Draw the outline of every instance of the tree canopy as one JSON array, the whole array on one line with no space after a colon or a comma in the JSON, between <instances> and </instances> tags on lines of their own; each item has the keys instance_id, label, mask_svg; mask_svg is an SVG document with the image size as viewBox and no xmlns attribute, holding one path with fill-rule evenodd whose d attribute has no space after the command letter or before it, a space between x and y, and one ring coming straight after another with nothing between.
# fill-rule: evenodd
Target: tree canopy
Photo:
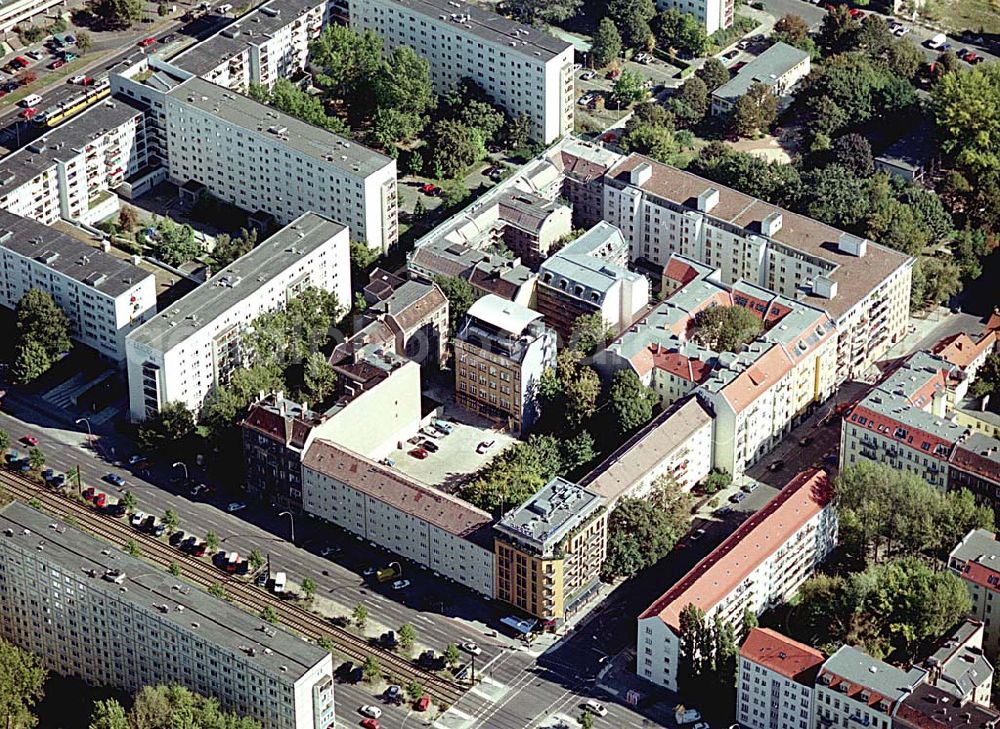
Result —
<instances>
[{"instance_id":1,"label":"tree canopy","mask_svg":"<svg viewBox=\"0 0 1000 729\"><path fill-rule=\"evenodd\" d=\"M656 10L653 0L610 0L607 7L609 17L613 20L621 35L623 46L630 48L645 48L652 36L650 22L656 14Z\"/></svg>"},{"instance_id":2,"label":"tree canopy","mask_svg":"<svg viewBox=\"0 0 1000 729\"><path fill-rule=\"evenodd\" d=\"M43 695L43 689L46 678L46 672L37 656L5 640L0 639L0 685L3 689L0 693L0 716L4 717L6 728L11 729L29 729L37 724L37 720L32 711Z\"/></svg>"},{"instance_id":3,"label":"tree canopy","mask_svg":"<svg viewBox=\"0 0 1000 729\"><path fill-rule=\"evenodd\" d=\"M601 19L592 40L591 57L595 66L599 68L607 66L621 54L622 48L622 39L621 35L612 19L606 17Z\"/></svg>"},{"instance_id":4,"label":"tree canopy","mask_svg":"<svg viewBox=\"0 0 1000 729\"><path fill-rule=\"evenodd\" d=\"M139 0L90 0L87 6L89 10L99 21L102 26L111 29L123 29L141 20L143 11L143 3Z\"/></svg>"},{"instance_id":5,"label":"tree canopy","mask_svg":"<svg viewBox=\"0 0 1000 729\"><path fill-rule=\"evenodd\" d=\"M632 369L617 371L612 379L609 395L610 408L615 420L617 432L622 435L630 434L644 425L651 419L659 399L654 390L644 385Z\"/></svg>"},{"instance_id":6,"label":"tree canopy","mask_svg":"<svg viewBox=\"0 0 1000 729\"><path fill-rule=\"evenodd\" d=\"M261 725L255 720L222 710L217 699L203 696L178 685L144 686L136 695L133 705L127 716L127 726L133 729L176 729L180 727L203 727L207 729L260 729ZM124 710L114 698L96 703L91 720L91 729L121 729L120 717L124 714Z\"/></svg>"},{"instance_id":7,"label":"tree canopy","mask_svg":"<svg viewBox=\"0 0 1000 729\"><path fill-rule=\"evenodd\" d=\"M137 431L137 441L141 448L147 450L157 450L178 443L194 431L195 423L193 414L182 402L174 401L163 405L157 413L149 417L140 424Z\"/></svg>"},{"instance_id":8,"label":"tree canopy","mask_svg":"<svg viewBox=\"0 0 1000 729\"><path fill-rule=\"evenodd\" d=\"M936 82L931 91L931 105L938 131L942 135L941 150L953 157L958 166L973 172L994 171L1000 168L1000 68L995 64L981 64L966 70L945 75Z\"/></svg>"},{"instance_id":9,"label":"tree canopy","mask_svg":"<svg viewBox=\"0 0 1000 729\"><path fill-rule=\"evenodd\" d=\"M583 0L506 0L506 9L514 18L528 25L550 24L559 23L574 17L578 14L583 4Z\"/></svg>"},{"instance_id":10,"label":"tree canopy","mask_svg":"<svg viewBox=\"0 0 1000 729\"><path fill-rule=\"evenodd\" d=\"M974 397L983 397L987 395L994 396L1000 393L1000 353L994 352L987 356L983 364L977 372L976 378L970 386L970 391Z\"/></svg>"},{"instance_id":11,"label":"tree canopy","mask_svg":"<svg viewBox=\"0 0 1000 729\"><path fill-rule=\"evenodd\" d=\"M201 245L195 238L194 230L188 225L179 225L169 218L163 217L158 220L155 226L153 235L149 240L149 246L154 257L170 266L177 266L195 258L201 253Z\"/></svg>"},{"instance_id":12,"label":"tree canopy","mask_svg":"<svg viewBox=\"0 0 1000 729\"><path fill-rule=\"evenodd\" d=\"M521 504L536 493L550 480L561 472L561 460L558 440L552 436L532 435L525 441L516 443L493 458L476 479L462 488L462 497L484 510L499 514Z\"/></svg>"},{"instance_id":13,"label":"tree canopy","mask_svg":"<svg viewBox=\"0 0 1000 729\"><path fill-rule=\"evenodd\" d=\"M481 296L480 292L465 279L458 277L451 277L435 275L433 280L441 289L449 303L449 327L452 334L454 334L471 305Z\"/></svg>"},{"instance_id":14,"label":"tree canopy","mask_svg":"<svg viewBox=\"0 0 1000 729\"><path fill-rule=\"evenodd\" d=\"M695 321L697 328L696 337L711 349L722 352L738 352L742 347L755 339L763 330L762 320L751 311L741 306L715 306L697 313Z\"/></svg>"}]
</instances>

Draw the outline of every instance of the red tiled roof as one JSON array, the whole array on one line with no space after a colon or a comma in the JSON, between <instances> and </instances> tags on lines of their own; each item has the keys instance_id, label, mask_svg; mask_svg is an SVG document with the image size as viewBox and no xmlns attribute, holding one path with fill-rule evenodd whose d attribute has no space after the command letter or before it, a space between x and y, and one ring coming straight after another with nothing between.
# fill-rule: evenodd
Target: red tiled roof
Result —
<instances>
[{"instance_id":1,"label":"red tiled roof","mask_svg":"<svg viewBox=\"0 0 1000 729\"><path fill-rule=\"evenodd\" d=\"M878 433L882 436L923 452L940 460L948 460L953 444L952 442L902 423L888 416L872 410L859 404L845 414L845 418L855 425ZM898 428L905 432L905 436L897 435Z\"/></svg>"},{"instance_id":2,"label":"red tiled roof","mask_svg":"<svg viewBox=\"0 0 1000 729\"><path fill-rule=\"evenodd\" d=\"M698 270L689 264L672 256L664 269L664 277L677 282L682 286L686 285L692 281L696 280L700 275Z\"/></svg>"},{"instance_id":3,"label":"red tiled roof","mask_svg":"<svg viewBox=\"0 0 1000 729\"><path fill-rule=\"evenodd\" d=\"M244 420L242 424L272 439L283 443L287 443L286 428L286 419L277 413L261 405L254 405Z\"/></svg>"},{"instance_id":4,"label":"red tiled roof","mask_svg":"<svg viewBox=\"0 0 1000 729\"><path fill-rule=\"evenodd\" d=\"M970 365L975 359L983 354L987 349L992 348L996 340L996 333L988 330L978 341L974 341L967 333L963 332L942 339L933 346L932 351L958 367L964 368Z\"/></svg>"},{"instance_id":5,"label":"red tiled roof","mask_svg":"<svg viewBox=\"0 0 1000 729\"><path fill-rule=\"evenodd\" d=\"M703 383L710 375L712 370L709 364L698 359L688 357L676 351L669 351L653 343L648 349L652 357L653 364L659 369L667 371L676 376L695 383Z\"/></svg>"},{"instance_id":6,"label":"red tiled roof","mask_svg":"<svg viewBox=\"0 0 1000 729\"><path fill-rule=\"evenodd\" d=\"M809 469L798 474L765 506L736 529L732 534L643 612L638 619L658 616L675 631L679 631L679 617L683 608L692 603L707 613L733 590L807 522L822 511L832 499L833 491L827 472L819 469Z\"/></svg>"},{"instance_id":7,"label":"red tiled roof","mask_svg":"<svg viewBox=\"0 0 1000 729\"><path fill-rule=\"evenodd\" d=\"M972 560L968 560L964 565L962 578L979 585L994 592L1000 592L1000 570L994 569L983 563Z\"/></svg>"},{"instance_id":8,"label":"red tiled roof","mask_svg":"<svg viewBox=\"0 0 1000 729\"><path fill-rule=\"evenodd\" d=\"M750 367L741 373L731 382L722 389L722 393L735 412L739 413L751 404L759 396L783 377L792 368L792 362L783 347L775 345L765 353Z\"/></svg>"},{"instance_id":9,"label":"red tiled roof","mask_svg":"<svg viewBox=\"0 0 1000 729\"><path fill-rule=\"evenodd\" d=\"M985 479L1000 483L1000 473L995 460L989 458L961 443L955 448L949 463L965 471L973 473Z\"/></svg>"},{"instance_id":10,"label":"red tiled roof","mask_svg":"<svg viewBox=\"0 0 1000 729\"><path fill-rule=\"evenodd\" d=\"M747 637L740 649L740 656L752 662L756 663L802 684L811 686L821 666L826 659L823 653L811 647L793 640L775 631L765 628L754 628Z\"/></svg>"}]
</instances>

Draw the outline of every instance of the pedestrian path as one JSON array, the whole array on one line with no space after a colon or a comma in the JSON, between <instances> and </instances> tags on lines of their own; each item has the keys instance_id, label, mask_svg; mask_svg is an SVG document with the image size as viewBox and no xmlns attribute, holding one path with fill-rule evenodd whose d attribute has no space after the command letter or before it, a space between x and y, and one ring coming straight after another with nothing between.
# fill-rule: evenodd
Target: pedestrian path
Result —
<instances>
[{"instance_id":1,"label":"pedestrian path","mask_svg":"<svg viewBox=\"0 0 1000 729\"><path fill-rule=\"evenodd\" d=\"M60 408L67 409L73 404L73 399L78 395L85 391L91 384L84 373L76 373L74 376L55 387L49 390L42 396L45 401Z\"/></svg>"}]
</instances>

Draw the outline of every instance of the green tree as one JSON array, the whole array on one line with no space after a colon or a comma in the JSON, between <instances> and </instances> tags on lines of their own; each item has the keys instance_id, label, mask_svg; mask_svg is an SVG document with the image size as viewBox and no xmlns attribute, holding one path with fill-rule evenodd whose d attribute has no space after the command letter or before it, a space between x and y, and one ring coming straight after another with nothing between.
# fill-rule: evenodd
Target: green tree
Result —
<instances>
[{"instance_id":1,"label":"green tree","mask_svg":"<svg viewBox=\"0 0 1000 729\"><path fill-rule=\"evenodd\" d=\"M626 131L619 140L619 146L626 152L634 152L648 156L658 161L669 164L678 151L679 147L676 136L669 128L644 124L630 124L626 126Z\"/></svg>"},{"instance_id":2,"label":"green tree","mask_svg":"<svg viewBox=\"0 0 1000 729\"><path fill-rule=\"evenodd\" d=\"M206 546L208 553L214 553L220 548L220 538L213 532L208 532L205 537Z\"/></svg>"},{"instance_id":3,"label":"green tree","mask_svg":"<svg viewBox=\"0 0 1000 729\"><path fill-rule=\"evenodd\" d=\"M395 108L387 107L381 107L375 110L368 136L384 149L392 151L396 145L408 143L416 139L427 123L425 118L416 114L405 112Z\"/></svg>"},{"instance_id":4,"label":"green tree","mask_svg":"<svg viewBox=\"0 0 1000 729\"><path fill-rule=\"evenodd\" d=\"M533 434L525 441L516 443L493 458L474 480L462 487L461 493L464 498L484 510L500 513L527 500L539 490L560 471L559 441L555 437Z\"/></svg>"},{"instance_id":5,"label":"green tree","mask_svg":"<svg viewBox=\"0 0 1000 729\"><path fill-rule=\"evenodd\" d=\"M914 269L911 290L911 310L925 310L934 306L947 302L949 298L961 290L961 275L957 264L952 260L934 256L920 256L917 260Z\"/></svg>"},{"instance_id":6,"label":"green tree","mask_svg":"<svg viewBox=\"0 0 1000 729\"><path fill-rule=\"evenodd\" d=\"M808 22L804 20L801 16L793 14L787 14L777 20L774 26L773 35L774 39L799 48L804 41L810 40L810 28Z\"/></svg>"},{"instance_id":7,"label":"green tree","mask_svg":"<svg viewBox=\"0 0 1000 729\"><path fill-rule=\"evenodd\" d=\"M726 471L713 469L704 481L703 486L705 493L711 494L716 493L730 486L732 482L732 476Z\"/></svg>"},{"instance_id":8,"label":"green tree","mask_svg":"<svg viewBox=\"0 0 1000 729\"><path fill-rule=\"evenodd\" d=\"M5 452L10 447L11 443L11 439L9 434L5 430L0 430L0 452Z\"/></svg>"},{"instance_id":9,"label":"green tree","mask_svg":"<svg viewBox=\"0 0 1000 729\"><path fill-rule=\"evenodd\" d=\"M745 607L741 621L741 629L740 634L745 637L755 628L758 627L758 617L756 613Z\"/></svg>"},{"instance_id":10,"label":"green tree","mask_svg":"<svg viewBox=\"0 0 1000 729\"><path fill-rule=\"evenodd\" d=\"M375 78L373 89L377 105L382 108L393 108L405 113L421 115L427 112L433 105L433 87L430 77L428 61L408 46L403 45L396 48L388 57Z\"/></svg>"},{"instance_id":11,"label":"green tree","mask_svg":"<svg viewBox=\"0 0 1000 729\"><path fill-rule=\"evenodd\" d=\"M897 40L892 34L885 19L875 13L870 13L863 18L854 38L854 44L858 49L866 52L873 57L882 57Z\"/></svg>"},{"instance_id":12,"label":"green tree","mask_svg":"<svg viewBox=\"0 0 1000 729\"><path fill-rule=\"evenodd\" d=\"M626 68L615 81L612 90L612 97L620 106L624 107L645 100L650 94L641 75Z\"/></svg>"},{"instance_id":13,"label":"green tree","mask_svg":"<svg viewBox=\"0 0 1000 729\"><path fill-rule=\"evenodd\" d=\"M937 78L963 70L963 66L961 62L954 51L949 50L939 55L935 61L935 71Z\"/></svg>"},{"instance_id":14,"label":"green tree","mask_svg":"<svg viewBox=\"0 0 1000 729\"><path fill-rule=\"evenodd\" d=\"M272 624L277 624L278 620L278 616L274 607L266 604L260 612L260 618Z\"/></svg>"},{"instance_id":15,"label":"green tree","mask_svg":"<svg viewBox=\"0 0 1000 729\"><path fill-rule=\"evenodd\" d=\"M703 56L708 47L708 39L703 24L699 24L692 13L686 12L671 8L660 12L656 15L652 25L659 46L663 48L681 52L693 56Z\"/></svg>"},{"instance_id":16,"label":"green tree","mask_svg":"<svg viewBox=\"0 0 1000 729\"><path fill-rule=\"evenodd\" d=\"M278 79L271 89L267 103L284 112L305 122L328 130L341 135L348 135L350 131L346 124L339 118L328 115L321 100L316 96L309 94L287 79Z\"/></svg>"},{"instance_id":17,"label":"green tree","mask_svg":"<svg viewBox=\"0 0 1000 729\"><path fill-rule=\"evenodd\" d=\"M750 310L740 306L715 306L697 313L695 320L697 328L696 337L707 346L717 351L738 351L746 344L757 338L763 330L762 321Z\"/></svg>"},{"instance_id":18,"label":"green tree","mask_svg":"<svg viewBox=\"0 0 1000 729\"><path fill-rule=\"evenodd\" d=\"M171 509L167 509L162 516L161 521L168 532L172 532L178 528L180 521L177 512Z\"/></svg>"},{"instance_id":19,"label":"green tree","mask_svg":"<svg viewBox=\"0 0 1000 729\"><path fill-rule=\"evenodd\" d=\"M117 700L113 699L99 700L95 702L89 725L89 729L130 729L125 710Z\"/></svg>"},{"instance_id":20,"label":"green tree","mask_svg":"<svg viewBox=\"0 0 1000 729\"><path fill-rule=\"evenodd\" d=\"M129 490L126 490L120 500L121 505L125 507L127 513L131 513L135 511L138 505L138 501L134 493Z\"/></svg>"},{"instance_id":21,"label":"green tree","mask_svg":"<svg viewBox=\"0 0 1000 729\"><path fill-rule=\"evenodd\" d=\"M171 445L176 445L194 431L195 425L194 417L190 410L180 401L163 404L159 412L148 418L140 424L137 430L137 441L140 447L145 450L158 450Z\"/></svg>"},{"instance_id":22,"label":"green tree","mask_svg":"<svg viewBox=\"0 0 1000 729\"><path fill-rule=\"evenodd\" d=\"M443 118L431 127L431 153L430 160L438 177L455 178L462 176L469 167L486 157L485 138L481 132L457 121Z\"/></svg>"},{"instance_id":23,"label":"green tree","mask_svg":"<svg viewBox=\"0 0 1000 729\"><path fill-rule=\"evenodd\" d=\"M128 539L124 547L124 551L131 556L135 557L139 557L142 555L142 551L140 547L136 541L132 539Z\"/></svg>"},{"instance_id":24,"label":"green tree","mask_svg":"<svg viewBox=\"0 0 1000 729\"><path fill-rule=\"evenodd\" d=\"M362 668L362 674L363 680L367 683L376 683L381 677L381 669L379 664L373 655L369 654L365 659Z\"/></svg>"},{"instance_id":25,"label":"green tree","mask_svg":"<svg viewBox=\"0 0 1000 729\"><path fill-rule=\"evenodd\" d=\"M850 170L856 175L863 177L871 176L874 172L874 159L870 143L862 134L850 133L839 137L832 142L830 153L831 161Z\"/></svg>"},{"instance_id":26,"label":"green tree","mask_svg":"<svg viewBox=\"0 0 1000 729\"><path fill-rule=\"evenodd\" d=\"M686 120L693 124L703 119L709 108L709 91L705 81L696 75L689 78L680 88L675 100L688 110Z\"/></svg>"},{"instance_id":27,"label":"green tree","mask_svg":"<svg viewBox=\"0 0 1000 729\"><path fill-rule=\"evenodd\" d=\"M591 355L599 348L606 344L609 334L609 327L600 311L589 314L580 315L575 319L571 329L570 340L570 346L585 355Z\"/></svg>"},{"instance_id":28,"label":"green tree","mask_svg":"<svg viewBox=\"0 0 1000 729\"><path fill-rule=\"evenodd\" d=\"M505 6L508 13L521 22L530 25L558 24L576 16L583 4L582 0L508 0Z\"/></svg>"},{"instance_id":29,"label":"green tree","mask_svg":"<svg viewBox=\"0 0 1000 729\"><path fill-rule=\"evenodd\" d=\"M607 14L615 24L621 34L623 45L629 48L645 48L652 34L650 27L650 22L656 14L655 6L652 0L610 0L607 7Z\"/></svg>"},{"instance_id":30,"label":"green tree","mask_svg":"<svg viewBox=\"0 0 1000 729\"><path fill-rule=\"evenodd\" d=\"M715 57L709 57L705 62L700 69L696 70L696 74L704 83L710 93L730 80L730 73L721 60Z\"/></svg>"},{"instance_id":31,"label":"green tree","mask_svg":"<svg viewBox=\"0 0 1000 729\"><path fill-rule=\"evenodd\" d=\"M856 37L860 27L860 23L850 16L848 5L837 5L824 16L818 37L818 44L830 55L841 54L854 48Z\"/></svg>"},{"instance_id":32,"label":"green tree","mask_svg":"<svg viewBox=\"0 0 1000 729\"><path fill-rule=\"evenodd\" d=\"M747 92L738 99L734 107L732 120L734 131L739 135L745 137L753 137L762 132L766 132L775 122L777 118L777 98L772 92L769 86L755 81L750 87Z\"/></svg>"},{"instance_id":33,"label":"green tree","mask_svg":"<svg viewBox=\"0 0 1000 729\"><path fill-rule=\"evenodd\" d=\"M381 38L370 29L360 33L348 26L335 23L326 24L320 35L309 44L309 55L311 62L323 69L323 73L317 75L316 84L336 98L352 101L364 101L373 79L383 65Z\"/></svg>"},{"instance_id":34,"label":"green tree","mask_svg":"<svg viewBox=\"0 0 1000 729\"><path fill-rule=\"evenodd\" d=\"M678 687L681 694L693 701L699 701L704 684L706 675L711 671L714 644L711 628L702 610L690 603L682 608L679 618L678 665Z\"/></svg>"},{"instance_id":35,"label":"green tree","mask_svg":"<svg viewBox=\"0 0 1000 729\"><path fill-rule=\"evenodd\" d=\"M202 252L201 244L195 237L194 230L188 225L179 225L169 218L164 217L157 222L154 228L155 232L150 241L151 254L159 260L171 266L177 266L195 258Z\"/></svg>"},{"instance_id":36,"label":"green tree","mask_svg":"<svg viewBox=\"0 0 1000 729\"><path fill-rule=\"evenodd\" d=\"M248 556L248 560L251 570L255 572L261 568L265 564L266 560L264 555L259 548L253 548Z\"/></svg>"},{"instance_id":37,"label":"green tree","mask_svg":"<svg viewBox=\"0 0 1000 729\"><path fill-rule=\"evenodd\" d=\"M143 6L141 0L90 0L88 7L90 11L100 22L105 27L116 29L124 29L142 19Z\"/></svg>"},{"instance_id":38,"label":"green tree","mask_svg":"<svg viewBox=\"0 0 1000 729\"><path fill-rule=\"evenodd\" d=\"M976 378L970 386L970 392L974 397L981 398L988 395L993 396L1000 391L1000 353L994 352L987 356L983 364L976 373ZM7 446L5 444L0 450L5 450Z\"/></svg>"},{"instance_id":39,"label":"green tree","mask_svg":"<svg viewBox=\"0 0 1000 729\"><path fill-rule=\"evenodd\" d=\"M504 135L508 148L516 150L525 147L530 140L532 131L532 125L531 118L524 112L519 115L509 118L504 129Z\"/></svg>"},{"instance_id":40,"label":"green tree","mask_svg":"<svg viewBox=\"0 0 1000 729\"><path fill-rule=\"evenodd\" d=\"M16 355L12 370L15 382L22 384L26 384L35 380L47 371L52 365L44 345L33 339L29 339L18 344L15 351Z\"/></svg>"},{"instance_id":41,"label":"green tree","mask_svg":"<svg viewBox=\"0 0 1000 729\"><path fill-rule=\"evenodd\" d=\"M654 482L652 498L623 498L609 515L608 532L608 553L602 571L606 578L629 577L660 560L670 552L690 526L690 509L694 499L682 490L673 479L661 478Z\"/></svg>"},{"instance_id":42,"label":"green tree","mask_svg":"<svg viewBox=\"0 0 1000 729\"><path fill-rule=\"evenodd\" d=\"M179 577L182 572L180 565L175 561L171 561L168 567L168 571L171 575L175 577Z\"/></svg>"},{"instance_id":43,"label":"green tree","mask_svg":"<svg viewBox=\"0 0 1000 729\"><path fill-rule=\"evenodd\" d=\"M404 651L407 652L411 651L417 639L417 632L411 623L403 623L397 632L399 644Z\"/></svg>"},{"instance_id":44,"label":"green tree","mask_svg":"<svg viewBox=\"0 0 1000 729\"><path fill-rule=\"evenodd\" d=\"M303 579L301 585L301 589L304 596L307 601L311 602L315 595L317 588L315 581L309 577Z\"/></svg>"},{"instance_id":45,"label":"green tree","mask_svg":"<svg viewBox=\"0 0 1000 729\"><path fill-rule=\"evenodd\" d=\"M144 686L136 696L128 717L130 729L173 729L202 727L216 729L261 729L260 723L255 720L222 711L216 699L204 697L178 685Z\"/></svg>"},{"instance_id":46,"label":"green tree","mask_svg":"<svg viewBox=\"0 0 1000 729\"><path fill-rule=\"evenodd\" d=\"M258 233L256 229L247 230L243 229L235 237L227 234L221 234L216 238L212 256L215 260L217 267L222 268L251 251L258 243Z\"/></svg>"},{"instance_id":47,"label":"green tree","mask_svg":"<svg viewBox=\"0 0 1000 729\"><path fill-rule=\"evenodd\" d=\"M43 347L49 360L54 361L64 353L69 351L72 345L69 337L70 325L68 318L50 294L40 289L32 288L20 298L15 308L19 344L34 341Z\"/></svg>"},{"instance_id":48,"label":"green tree","mask_svg":"<svg viewBox=\"0 0 1000 729\"><path fill-rule=\"evenodd\" d=\"M406 687L406 693L411 701L417 701L424 695L424 689L422 685L416 682L410 682Z\"/></svg>"},{"instance_id":49,"label":"green tree","mask_svg":"<svg viewBox=\"0 0 1000 729\"><path fill-rule=\"evenodd\" d=\"M726 144L713 142L703 147L689 167L690 171L774 204L792 208L801 207L803 185L798 172L794 167L776 162L769 162L744 152L733 151Z\"/></svg>"},{"instance_id":50,"label":"green tree","mask_svg":"<svg viewBox=\"0 0 1000 729\"><path fill-rule=\"evenodd\" d=\"M890 72L907 80L913 80L925 61L922 51L917 45L906 40L899 40L889 46L886 52L884 62Z\"/></svg>"},{"instance_id":51,"label":"green tree","mask_svg":"<svg viewBox=\"0 0 1000 729\"><path fill-rule=\"evenodd\" d=\"M91 36L87 31L76 31L76 46L83 55L92 47L93 43Z\"/></svg>"},{"instance_id":52,"label":"green tree","mask_svg":"<svg viewBox=\"0 0 1000 729\"><path fill-rule=\"evenodd\" d=\"M599 377L593 368L581 364L583 351L570 347L562 350L558 355L555 369L548 368L544 371L538 390L538 396L544 417L551 422L563 422L570 431L575 430L592 417L597 409L597 403L601 390L601 385Z\"/></svg>"},{"instance_id":53,"label":"green tree","mask_svg":"<svg viewBox=\"0 0 1000 729\"><path fill-rule=\"evenodd\" d=\"M448 643L443 655L446 665L450 667L457 665L460 659L460 654L457 646L453 643Z\"/></svg>"},{"instance_id":54,"label":"green tree","mask_svg":"<svg viewBox=\"0 0 1000 729\"><path fill-rule=\"evenodd\" d=\"M658 402L656 392L643 384L632 369L617 371L612 379L609 397L609 402L617 430L622 435L628 434L636 430L649 421Z\"/></svg>"},{"instance_id":55,"label":"green tree","mask_svg":"<svg viewBox=\"0 0 1000 729\"><path fill-rule=\"evenodd\" d=\"M165 2L160 2L157 8L157 13L159 17L166 17L169 13L169 7Z\"/></svg>"},{"instance_id":56,"label":"green tree","mask_svg":"<svg viewBox=\"0 0 1000 729\"><path fill-rule=\"evenodd\" d=\"M579 723L582 729L594 729L595 723L594 715L588 711L584 711L580 716Z\"/></svg>"},{"instance_id":57,"label":"green tree","mask_svg":"<svg viewBox=\"0 0 1000 729\"><path fill-rule=\"evenodd\" d=\"M449 329L452 334L456 332L469 308L482 294L463 278L434 275L433 280L441 289L449 303Z\"/></svg>"},{"instance_id":58,"label":"green tree","mask_svg":"<svg viewBox=\"0 0 1000 729\"><path fill-rule=\"evenodd\" d=\"M338 376L321 351L310 352L306 359L304 374L304 387L312 399L317 402L324 402L335 390Z\"/></svg>"},{"instance_id":59,"label":"green tree","mask_svg":"<svg viewBox=\"0 0 1000 729\"><path fill-rule=\"evenodd\" d=\"M354 608L352 612L352 618L355 624L359 629L364 630L368 617L368 609L364 604L358 603Z\"/></svg>"},{"instance_id":60,"label":"green tree","mask_svg":"<svg viewBox=\"0 0 1000 729\"><path fill-rule=\"evenodd\" d=\"M4 717L4 725L10 729L27 729L37 724L37 719L31 712L43 695L43 688L46 678L46 672L36 656L0 638L0 685L4 685L4 691L0 693L0 716Z\"/></svg>"},{"instance_id":61,"label":"green tree","mask_svg":"<svg viewBox=\"0 0 1000 729\"><path fill-rule=\"evenodd\" d=\"M582 430L569 437L563 437L560 441L560 457L563 467L567 472L571 472L580 467L590 463L597 455L594 438L588 431Z\"/></svg>"},{"instance_id":62,"label":"green tree","mask_svg":"<svg viewBox=\"0 0 1000 729\"><path fill-rule=\"evenodd\" d=\"M931 91L931 106L938 131L942 137L941 149L953 158L960 168L976 173L996 169L1000 166L1000 67L996 64L981 64L963 72L946 74L935 83Z\"/></svg>"},{"instance_id":63,"label":"green tree","mask_svg":"<svg viewBox=\"0 0 1000 729\"><path fill-rule=\"evenodd\" d=\"M622 49L622 37L615 24L611 18L603 17L599 23L592 40L591 49L591 59L595 67L600 68L606 67L621 55Z\"/></svg>"}]
</instances>

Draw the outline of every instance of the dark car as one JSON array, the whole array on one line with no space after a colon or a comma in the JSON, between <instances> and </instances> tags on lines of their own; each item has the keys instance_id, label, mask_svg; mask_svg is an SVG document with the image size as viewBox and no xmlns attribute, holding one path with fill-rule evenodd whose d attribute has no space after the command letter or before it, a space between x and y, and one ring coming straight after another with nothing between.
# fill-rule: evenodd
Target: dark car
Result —
<instances>
[{"instance_id":1,"label":"dark car","mask_svg":"<svg viewBox=\"0 0 1000 729\"><path fill-rule=\"evenodd\" d=\"M173 546L179 545L184 537L185 533L183 530L177 530L171 534L168 540L169 544Z\"/></svg>"},{"instance_id":2,"label":"dark car","mask_svg":"<svg viewBox=\"0 0 1000 729\"><path fill-rule=\"evenodd\" d=\"M336 669L336 676L342 680L347 680L352 674L354 669L354 665L353 661L348 660L344 662Z\"/></svg>"},{"instance_id":3,"label":"dark car","mask_svg":"<svg viewBox=\"0 0 1000 729\"><path fill-rule=\"evenodd\" d=\"M120 518L124 517L127 511L125 505L119 502L113 505L108 505L105 510L106 513L111 516L116 518Z\"/></svg>"},{"instance_id":4,"label":"dark car","mask_svg":"<svg viewBox=\"0 0 1000 729\"><path fill-rule=\"evenodd\" d=\"M172 33L168 33L159 39L159 43L166 44L172 42L176 37L176 35Z\"/></svg>"},{"instance_id":5,"label":"dark car","mask_svg":"<svg viewBox=\"0 0 1000 729\"><path fill-rule=\"evenodd\" d=\"M742 492L737 492L729 497L729 501L733 503L739 503L746 498L746 494Z\"/></svg>"},{"instance_id":6,"label":"dark car","mask_svg":"<svg viewBox=\"0 0 1000 729\"><path fill-rule=\"evenodd\" d=\"M382 634L379 639L379 644L385 648L394 648L397 644L397 640L394 631L390 630Z\"/></svg>"},{"instance_id":7,"label":"dark car","mask_svg":"<svg viewBox=\"0 0 1000 729\"><path fill-rule=\"evenodd\" d=\"M799 445L803 447L810 445L813 441L813 436L805 436L799 440Z\"/></svg>"},{"instance_id":8,"label":"dark car","mask_svg":"<svg viewBox=\"0 0 1000 729\"><path fill-rule=\"evenodd\" d=\"M768 470L772 472L776 472L784 467L785 463L783 459L777 459L768 466Z\"/></svg>"},{"instance_id":9,"label":"dark car","mask_svg":"<svg viewBox=\"0 0 1000 729\"><path fill-rule=\"evenodd\" d=\"M432 453L439 451L439 446L429 440L425 440L419 445L424 449Z\"/></svg>"}]
</instances>

